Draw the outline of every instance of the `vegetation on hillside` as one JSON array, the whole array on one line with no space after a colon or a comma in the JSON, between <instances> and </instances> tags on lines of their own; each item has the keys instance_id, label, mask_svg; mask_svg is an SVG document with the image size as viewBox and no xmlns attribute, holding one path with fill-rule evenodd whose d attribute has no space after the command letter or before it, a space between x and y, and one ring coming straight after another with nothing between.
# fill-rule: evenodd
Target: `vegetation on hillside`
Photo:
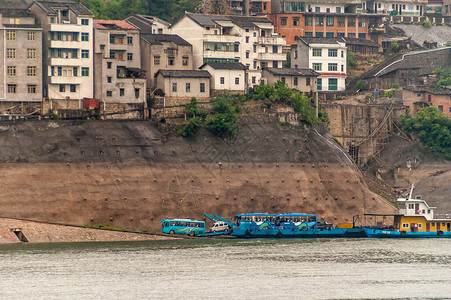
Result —
<instances>
[{"instance_id":1,"label":"vegetation on hillside","mask_svg":"<svg viewBox=\"0 0 451 300\"><path fill-rule=\"evenodd\" d=\"M433 105L422 109L417 112L416 117L412 117L406 114L402 119L403 130L410 134L418 136L425 150L436 154L448 160L451 160L451 119L449 118L443 113L437 110Z\"/></svg>"},{"instance_id":2,"label":"vegetation on hillside","mask_svg":"<svg viewBox=\"0 0 451 300\"><path fill-rule=\"evenodd\" d=\"M442 89L448 86L451 86L451 68L447 68L443 69L438 68L432 72L434 73L432 74L437 74L438 76L438 80L435 84L435 87L439 89Z\"/></svg>"},{"instance_id":3,"label":"vegetation on hillside","mask_svg":"<svg viewBox=\"0 0 451 300\"><path fill-rule=\"evenodd\" d=\"M183 16L186 11L191 12L195 12L196 9L203 0L107 0L77 0L86 6L94 15L96 19L122 19L131 13L135 13L155 16L171 23L175 22Z\"/></svg>"},{"instance_id":4,"label":"vegetation on hillside","mask_svg":"<svg viewBox=\"0 0 451 300\"><path fill-rule=\"evenodd\" d=\"M205 127L217 136L226 137L236 136L237 132L238 115L241 111L241 107L249 100L262 101L269 107L274 104L279 104L291 106L299 114L301 121L311 125L322 123L328 123L329 121L326 111L319 106L318 119L315 114L315 109L312 105L312 99L303 93L289 88L282 82L278 81L274 86L266 85L260 85L253 91L251 91L244 95L236 94L226 94L219 95L211 100L212 107L211 112L204 107L198 105L197 101L194 97L185 107L185 112L188 119L178 132L181 136L186 137L193 136L199 127Z\"/></svg>"}]
</instances>

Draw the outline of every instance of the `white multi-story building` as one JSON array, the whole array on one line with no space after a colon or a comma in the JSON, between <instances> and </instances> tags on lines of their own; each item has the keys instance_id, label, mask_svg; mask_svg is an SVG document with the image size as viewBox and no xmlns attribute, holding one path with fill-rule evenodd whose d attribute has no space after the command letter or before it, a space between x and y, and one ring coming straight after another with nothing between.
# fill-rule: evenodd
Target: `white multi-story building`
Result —
<instances>
[{"instance_id":1,"label":"white multi-story building","mask_svg":"<svg viewBox=\"0 0 451 300\"><path fill-rule=\"evenodd\" d=\"M182 19L170 28L171 32L178 35L193 45L193 51L194 67L197 68L207 62L239 62L247 67L248 81L248 87L260 84L261 75L261 69L266 67L281 68L283 63L286 59L286 54L282 52L282 46L286 44L285 38L278 37L274 31L274 27L271 21L265 17L250 17L215 15L204 15L187 13Z\"/></svg>"},{"instance_id":2,"label":"white multi-story building","mask_svg":"<svg viewBox=\"0 0 451 300\"><path fill-rule=\"evenodd\" d=\"M346 41L342 38L311 38L303 37L297 39L297 44L292 46L291 66L294 68L309 68L319 73L319 77L317 79L317 91L342 91L346 89L345 80L347 76L346 61Z\"/></svg>"},{"instance_id":3,"label":"white multi-story building","mask_svg":"<svg viewBox=\"0 0 451 300\"><path fill-rule=\"evenodd\" d=\"M123 20L94 20L95 36L94 44L95 60L95 98L105 103L144 103L146 94L146 80L141 67L140 36L137 28Z\"/></svg>"},{"instance_id":4,"label":"white multi-story building","mask_svg":"<svg viewBox=\"0 0 451 300\"><path fill-rule=\"evenodd\" d=\"M43 1L35 1L30 8L40 22L43 29L43 74L44 96L51 101L66 100L58 102L62 105L66 103L67 108L80 108L82 98L93 98L94 94L93 43L93 14L82 4L70 1L61 2Z\"/></svg>"}]
</instances>

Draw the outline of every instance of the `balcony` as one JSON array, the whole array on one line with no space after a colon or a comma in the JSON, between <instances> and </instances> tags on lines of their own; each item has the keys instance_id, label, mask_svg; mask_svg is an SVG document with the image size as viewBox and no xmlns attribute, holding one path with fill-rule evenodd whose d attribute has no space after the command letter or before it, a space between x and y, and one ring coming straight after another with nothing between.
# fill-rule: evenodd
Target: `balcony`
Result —
<instances>
[{"instance_id":1,"label":"balcony","mask_svg":"<svg viewBox=\"0 0 451 300\"><path fill-rule=\"evenodd\" d=\"M258 42L259 44L264 45L284 45L286 44L286 40L284 38L278 37L259 37Z\"/></svg>"},{"instance_id":2,"label":"balcony","mask_svg":"<svg viewBox=\"0 0 451 300\"><path fill-rule=\"evenodd\" d=\"M53 66L84 66L90 64L88 63L89 59L68 58L51 58L50 61L50 65Z\"/></svg>"},{"instance_id":3,"label":"balcony","mask_svg":"<svg viewBox=\"0 0 451 300\"><path fill-rule=\"evenodd\" d=\"M61 49L64 48L73 49L77 49L81 47L81 45L79 41L67 41L57 40L53 40L51 41L50 42L50 48L57 48Z\"/></svg>"},{"instance_id":4,"label":"balcony","mask_svg":"<svg viewBox=\"0 0 451 300\"><path fill-rule=\"evenodd\" d=\"M285 61L286 59L286 54L284 53L258 53L258 60L265 61Z\"/></svg>"},{"instance_id":5,"label":"balcony","mask_svg":"<svg viewBox=\"0 0 451 300\"><path fill-rule=\"evenodd\" d=\"M123 44L125 43L121 44L116 43L114 44L110 43L110 51L127 51L130 46L127 44Z\"/></svg>"},{"instance_id":6,"label":"balcony","mask_svg":"<svg viewBox=\"0 0 451 300\"><path fill-rule=\"evenodd\" d=\"M81 32L81 31L85 32L89 32L88 28L90 27L88 26L84 26L76 24L68 23L66 24L50 24L50 31L65 32ZM82 30L82 29L86 29L87 30Z\"/></svg>"},{"instance_id":7,"label":"balcony","mask_svg":"<svg viewBox=\"0 0 451 300\"><path fill-rule=\"evenodd\" d=\"M238 36L226 35L213 35L205 34L204 37L204 42L209 42L228 43L239 43L242 38L243 37Z\"/></svg>"},{"instance_id":8,"label":"balcony","mask_svg":"<svg viewBox=\"0 0 451 300\"><path fill-rule=\"evenodd\" d=\"M239 52L232 52L218 51L214 51L204 50L204 58L217 58L240 59L240 57Z\"/></svg>"},{"instance_id":9,"label":"balcony","mask_svg":"<svg viewBox=\"0 0 451 300\"><path fill-rule=\"evenodd\" d=\"M81 84L82 82L82 77L80 76L74 77L76 76L49 76L49 83L52 84Z\"/></svg>"}]
</instances>

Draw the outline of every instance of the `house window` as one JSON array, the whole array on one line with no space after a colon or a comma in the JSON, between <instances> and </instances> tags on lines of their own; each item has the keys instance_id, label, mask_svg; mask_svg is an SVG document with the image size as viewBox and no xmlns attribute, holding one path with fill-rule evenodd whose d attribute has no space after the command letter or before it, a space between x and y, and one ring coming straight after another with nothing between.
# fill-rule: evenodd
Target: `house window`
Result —
<instances>
[{"instance_id":1,"label":"house window","mask_svg":"<svg viewBox=\"0 0 451 300\"><path fill-rule=\"evenodd\" d=\"M348 27L355 27L356 23L355 24L355 19L351 18L348 18Z\"/></svg>"},{"instance_id":2,"label":"house window","mask_svg":"<svg viewBox=\"0 0 451 300\"><path fill-rule=\"evenodd\" d=\"M81 25L87 25L85 26L89 25L89 19L82 19L81 21Z\"/></svg>"},{"instance_id":3,"label":"house window","mask_svg":"<svg viewBox=\"0 0 451 300\"><path fill-rule=\"evenodd\" d=\"M203 93L205 92L205 83L200 83L200 92Z\"/></svg>"},{"instance_id":4,"label":"house window","mask_svg":"<svg viewBox=\"0 0 451 300\"><path fill-rule=\"evenodd\" d=\"M278 68L278 61L273 61L273 68Z\"/></svg>"},{"instance_id":5,"label":"house window","mask_svg":"<svg viewBox=\"0 0 451 300\"><path fill-rule=\"evenodd\" d=\"M81 50L81 58L89 58L89 50Z\"/></svg>"},{"instance_id":6,"label":"house window","mask_svg":"<svg viewBox=\"0 0 451 300\"><path fill-rule=\"evenodd\" d=\"M76 85L72 84L70 86L70 91L71 93L75 93L76 91Z\"/></svg>"},{"instance_id":7,"label":"house window","mask_svg":"<svg viewBox=\"0 0 451 300\"><path fill-rule=\"evenodd\" d=\"M187 93L190 92L190 83L186 83L186 91Z\"/></svg>"},{"instance_id":8,"label":"house window","mask_svg":"<svg viewBox=\"0 0 451 300\"><path fill-rule=\"evenodd\" d=\"M443 105L438 105L438 110L441 112L443 112Z\"/></svg>"},{"instance_id":9,"label":"house window","mask_svg":"<svg viewBox=\"0 0 451 300\"><path fill-rule=\"evenodd\" d=\"M107 69L111 69L112 67L112 62L107 62Z\"/></svg>"},{"instance_id":10,"label":"house window","mask_svg":"<svg viewBox=\"0 0 451 300\"><path fill-rule=\"evenodd\" d=\"M10 59L15 59L16 57L16 49L7 49L7 58Z\"/></svg>"},{"instance_id":11,"label":"house window","mask_svg":"<svg viewBox=\"0 0 451 300\"><path fill-rule=\"evenodd\" d=\"M257 69L257 61L253 61L253 69Z\"/></svg>"},{"instance_id":12,"label":"house window","mask_svg":"<svg viewBox=\"0 0 451 300\"><path fill-rule=\"evenodd\" d=\"M298 78L296 77L295 76L293 84L296 86L298 85Z\"/></svg>"},{"instance_id":13,"label":"house window","mask_svg":"<svg viewBox=\"0 0 451 300\"><path fill-rule=\"evenodd\" d=\"M172 65L170 66L174 65L175 59L175 57L168 57L168 65Z\"/></svg>"},{"instance_id":14,"label":"house window","mask_svg":"<svg viewBox=\"0 0 451 300\"><path fill-rule=\"evenodd\" d=\"M297 59L298 57L298 50L295 50L293 55L294 59Z\"/></svg>"},{"instance_id":15,"label":"house window","mask_svg":"<svg viewBox=\"0 0 451 300\"><path fill-rule=\"evenodd\" d=\"M294 18L293 19L293 26L299 26L300 24L300 18L296 17Z\"/></svg>"},{"instance_id":16,"label":"house window","mask_svg":"<svg viewBox=\"0 0 451 300\"><path fill-rule=\"evenodd\" d=\"M50 23L53 24L55 23L55 17L50 17Z\"/></svg>"},{"instance_id":17,"label":"house window","mask_svg":"<svg viewBox=\"0 0 451 300\"><path fill-rule=\"evenodd\" d=\"M72 41L78 41L78 34L79 36L78 32L74 32L73 34L72 32Z\"/></svg>"},{"instance_id":18,"label":"house window","mask_svg":"<svg viewBox=\"0 0 451 300\"><path fill-rule=\"evenodd\" d=\"M89 33L81 33L81 41L89 41Z\"/></svg>"},{"instance_id":19,"label":"house window","mask_svg":"<svg viewBox=\"0 0 451 300\"><path fill-rule=\"evenodd\" d=\"M321 57L322 55L322 49L314 48L313 51L313 56L317 57Z\"/></svg>"},{"instance_id":20,"label":"house window","mask_svg":"<svg viewBox=\"0 0 451 300\"><path fill-rule=\"evenodd\" d=\"M156 55L154 57L154 65L159 65L160 63L160 56Z\"/></svg>"},{"instance_id":21,"label":"house window","mask_svg":"<svg viewBox=\"0 0 451 300\"><path fill-rule=\"evenodd\" d=\"M35 32L28 32L27 35L27 37L29 41L34 41L36 38Z\"/></svg>"},{"instance_id":22,"label":"house window","mask_svg":"<svg viewBox=\"0 0 451 300\"><path fill-rule=\"evenodd\" d=\"M328 66L328 71L337 71L337 63L329 63Z\"/></svg>"},{"instance_id":23,"label":"house window","mask_svg":"<svg viewBox=\"0 0 451 300\"><path fill-rule=\"evenodd\" d=\"M310 78L306 78L306 86L310 86Z\"/></svg>"},{"instance_id":24,"label":"house window","mask_svg":"<svg viewBox=\"0 0 451 300\"><path fill-rule=\"evenodd\" d=\"M82 76L89 76L89 68L87 67L82 67Z\"/></svg>"},{"instance_id":25,"label":"house window","mask_svg":"<svg viewBox=\"0 0 451 300\"><path fill-rule=\"evenodd\" d=\"M312 69L316 71L321 71L322 69L322 64L320 63L313 63L312 65Z\"/></svg>"},{"instance_id":26,"label":"house window","mask_svg":"<svg viewBox=\"0 0 451 300\"><path fill-rule=\"evenodd\" d=\"M36 49L27 49L27 58L34 59L36 58Z\"/></svg>"},{"instance_id":27,"label":"house window","mask_svg":"<svg viewBox=\"0 0 451 300\"><path fill-rule=\"evenodd\" d=\"M189 61L189 57L187 56L183 56L182 59L182 65L184 66L188 66Z\"/></svg>"},{"instance_id":28,"label":"house window","mask_svg":"<svg viewBox=\"0 0 451 300\"><path fill-rule=\"evenodd\" d=\"M328 49L328 56L331 57L337 57L337 49Z\"/></svg>"},{"instance_id":29,"label":"house window","mask_svg":"<svg viewBox=\"0 0 451 300\"><path fill-rule=\"evenodd\" d=\"M340 27L345 27L345 18L343 17L337 17L337 26Z\"/></svg>"},{"instance_id":30,"label":"house window","mask_svg":"<svg viewBox=\"0 0 451 300\"><path fill-rule=\"evenodd\" d=\"M16 40L16 31L12 30L7 30L7 36L6 34L7 40Z\"/></svg>"},{"instance_id":31,"label":"house window","mask_svg":"<svg viewBox=\"0 0 451 300\"><path fill-rule=\"evenodd\" d=\"M418 228L422 228L422 223L418 223Z\"/></svg>"},{"instance_id":32,"label":"house window","mask_svg":"<svg viewBox=\"0 0 451 300\"><path fill-rule=\"evenodd\" d=\"M323 24L323 16L315 16L315 25L317 25L322 26Z\"/></svg>"},{"instance_id":33,"label":"house window","mask_svg":"<svg viewBox=\"0 0 451 300\"><path fill-rule=\"evenodd\" d=\"M239 85L239 77L236 77L235 80L235 85Z\"/></svg>"},{"instance_id":34,"label":"house window","mask_svg":"<svg viewBox=\"0 0 451 300\"><path fill-rule=\"evenodd\" d=\"M359 27L364 27L366 26L366 22L364 18L360 18L359 17L358 22Z\"/></svg>"},{"instance_id":35,"label":"house window","mask_svg":"<svg viewBox=\"0 0 451 300\"><path fill-rule=\"evenodd\" d=\"M34 85L28 85L27 88L28 94L36 94L36 87L38 86Z\"/></svg>"},{"instance_id":36,"label":"house window","mask_svg":"<svg viewBox=\"0 0 451 300\"><path fill-rule=\"evenodd\" d=\"M65 85L59 85L59 92L64 93L65 91Z\"/></svg>"},{"instance_id":37,"label":"house window","mask_svg":"<svg viewBox=\"0 0 451 300\"><path fill-rule=\"evenodd\" d=\"M16 92L16 84L8 84L8 93L15 94Z\"/></svg>"},{"instance_id":38,"label":"house window","mask_svg":"<svg viewBox=\"0 0 451 300\"><path fill-rule=\"evenodd\" d=\"M246 58L248 59L250 55L249 51L247 51L246 54Z\"/></svg>"},{"instance_id":39,"label":"house window","mask_svg":"<svg viewBox=\"0 0 451 300\"><path fill-rule=\"evenodd\" d=\"M330 16L328 16L326 20L326 25L329 26L334 26L334 17Z\"/></svg>"},{"instance_id":40,"label":"house window","mask_svg":"<svg viewBox=\"0 0 451 300\"><path fill-rule=\"evenodd\" d=\"M334 32L326 32L326 37L330 37L328 38L334 37Z\"/></svg>"},{"instance_id":41,"label":"house window","mask_svg":"<svg viewBox=\"0 0 451 300\"><path fill-rule=\"evenodd\" d=\"M344 72L344 65L341 65L341 72Z\"/></svg>"},{"instance_id":42,"label":"house window","mask_svg":"<svg viewBox=\"0 0 451 300\"><path fill-rule=\"evenodd\" d=\"M252 76L252 83L255 84L256 82L256 77L254 76ZM451 108L450 109L451 111Z\"/></svg>"},{"instance_id":43,"label":"house window","mask_svg":"<svg viewBox=\"0 0 451 300\"><path fill-rule=\"evenodd\" d=\"M305 32L305 35L303 36L308 37L312 37L313 36L313 32Z\"/></svg>"},{"instance_id":44,"label":"house window","mask_svg":"<svg viewBox=\"0 0 451 300\"><path fill-rule=\"evenodd\" d=\"M333 91L337 90L337 81L339 81L335 78L329 78L329 90Z\"/></svg>"},{"instance_id":45,"label":"house window","mask_svg":"<svg viewBox=\"0 0 451 300\"><path fill-rule=\"evenodd\" d=\"M110 58L115 58L115 52L110 50Z\"/></svg>"},{"instance_id":46,"label":"house window","mask_svg":"<svg viewBox=\"0 0 451 300\"><path fill-rule=\"evenodd\" d=\"M282 18L280 19L281 23L281 26L286 26L287 24L287 18Z\"/></svg>"},{"instance_id":47,"label":"house window","mask_svg":"<svg viewBox=\"0 0 451 300\"><path fill-rule=\"evenodd\" d=\"M323 37L323 32L316 32L315 35L315 37Z\"/></svg>"},{"instance_id":48,"label":"house window","mask_svg":"<svg viewBox=\"0 0 451 300\"><path fill-rule=\"evenodd\" d=\"M358 36L360 39L366 39L366 33L359 33Z\"/></svg>"},{"instance_id":49,"label":"house window","mask_svg":"<svg viewBox=\"0 0 451 300\"><path fill-rule=\"evenodd\" d=\"M16 67L14 66L8 66L7 68L7 72L8 76L13 77L17 76L16 75Z\"/></svg>"},{"instance_id":50,"label":"house window","mask_svg":"<svg viewBox=\"0 0 451 300\"><path fill-rule=\"evenodd\" d=\"M115 42L115 37L112 35L110 35L109 41L110 39L110 44L114 44Z\"/></svg>"},{"instance_id":51,"label":"house window","mask_svg":"<svg viewBox=\"0 0 451 300\"><path fill-rule=\"evenodd\" d=\"M312 26L312 16L305 16L305 26Z\"/></svg>"},{"instance_id":52,"label":"house window","mask_svg":"<svg viewBox=\"0 0 451 300\"><path fill-rule=\"evenodd\" d=\"M225 84L225 77L220 77L220 84Z\"/></svg>"},{"instance_id":53,"label":"house window","mask_svg":"<svg viewBox=\"0 0 451 300\"><path fill-rule=\"evenodd\" d=\"M281 77L281 81L285 84L286 82L286 78L285 77Z\"/></svg>"},{"instance_id":54,"label":"house window","mask_svg":"<svg viewBox=\"0 0 451 300\"><path fill-rule=\"evenodd\" d=\"M112 97L112 91L111 90L107 90L106 92L106 96L108 97Z\"/></svg>"},{"instance_id":55,"label":"house window","mask_svg":"<svg viewBox=\"0 0 451 300\"><path fill-rule=\"evenodd\" d=\"M402 226L402 228L409 228L409 223L403 223Z\"/></svg>"},{"instance_id":56,"label":"house window","mask_svg":"<svg viewBox=\"0 0 451 300\"><path fill-rule=\"evenodd\" d=\"M336 13L341 13L341 7L336 7ZM380 4L379 3L379 5L380 5Z\"/></svg>"},{"instance_id":57,"label":"house window","mask_svg":"<svg viewBox=\"0 0 451 300\"><path fill-rule=\"evenodd\" d=\"M127 59L128 61L132 61L133 59L133 53L127 53Z\"/></svg>"},{"instance_id":58,"label":"house window","mask_svg":"<svg viewBox=\"0 0 451 300\"><path fill-rule=\"evenodd\" d=\"M177 92L177 83L172 83L172 90L173 92Z\"/></svg>"},{"instance_id":59,"label":"house window","mask_svg":"<svg viewBox=\"0 0 451 300\"><path fill-rule=\"evenodd\" d=\"M125 95L125 91L124 88L120 88L119 93L120 91L120 96L124 96Z\"/></svg>"},{"instance_id":60,"label":"house window","mask_svg":"<svg viewBox=\"0 0 451 300\"><path fill-rule=\"evenodd\" d=\"M246 36L246 43L249 43L249 36Z\"/></svg>"},{"instance_id":61,"label":"house window","mask_svg":"<svg viewBox=\"0 0 451 300\"><path fill-rule=\"evenodd\" d=\"M62 33L61 32L57 32L57 40L60 41L62 40Z\"/></svg>"},{"instance_id":62,"label":"house window","mask_svg":"<svg viewBox=\"0 0 451 300\"><path fill-rule=\"evenodd\" d=\"M133 37L127 37L127 44L129 45L133 45Z\"/></svg>"},{"instance_id":63,"label":"house window","mask_svg":"<svg viewBox=\"0 0 451 300\"><path fill-rule=\"evenodd\" d=\"M253 45L253 53L256 53L257 47L256 45Z\"/></svg>"},{"instance_id":64,"label":"house window","mask_svg":"<svg viewBox=\"0 0 451 300\"><path fill-rule=\"evenodd\" d=\"M57 70L57 74L58 76L62 76L62 67L58 67Z\"/></svg>"},{"instance_id":65,"label":"house window","mask_svg":"<svg viewBox=\"0 0 451 300\"><path fill-rule=\"evenodd\" d=\"M322 90L322 78L318 78L317 81L317 89L318 91Z\"/></svg>"},{"instance_id":66,"label":"house window","mask_svg":"<svg viewBox=\"0 0 451 300\"><path fill-rule=\"evenodd\" d=\"M234 44L234 52L239 52L239 44Z\"/></svg>"},{"instance_id":67,"label":"house window","mask_svg":"<svg viewBox=\"0 0 451 300\"><path fill-rule=\"evenodd\" d=\"M274 44L273 49L273 53L278 53L278 46L275 46Z\"/></svg>"},{"instance_id":68,"label":"house window","mask_svg":"<svg viewBox=\"0 0 451 300\"><path fill-rule=\"evenodd\" d=\"M36 76L36 67L34 66L28 66L27 69L27 76Z\"/></svg>"},{"instance_id":69,"label":"house window","mask_svg":"<svg viewBox=\"0 0 451 300\"><path fill-rule=\"evenodd\" d=\"M111 83L112 81L112 77L108 76L107 79L107 83Z\"/></svg>"},{"instance_id":70,"label":"house window","mask_svg":"<svg viewBox=\"0 0 451 300\"><path fill-rule=\"evenodd\" d=\"M139 88L135 88L135 98L139 98L140 94L140 89Z\"/></svg>"}]
</instances>

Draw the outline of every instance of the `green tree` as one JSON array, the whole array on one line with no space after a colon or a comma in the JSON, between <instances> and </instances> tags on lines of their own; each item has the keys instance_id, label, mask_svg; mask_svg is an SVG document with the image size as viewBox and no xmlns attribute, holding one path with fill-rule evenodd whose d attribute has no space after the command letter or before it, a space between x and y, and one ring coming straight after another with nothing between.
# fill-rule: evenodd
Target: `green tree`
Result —
<instances>
[{"instance_id":1,"label":"green tree","mask_svg":"<svg viewBox=\"0 0 451 300\"><path fill-rule=\"evenodd\" d=\"M416 117L412 117L407 115L402 118L403 129L408 133L418 136L425 150L431 152L438 154L448 160L451 160L451 120L444 113L439 112L435 107L431 106L422 109L417 112Z\"/></svg>"},{"instance_id":2,"label":"green tree","mask_svg":"<svg viewBox=\"0 0 451 300\"><path fill-rule=\"evenodd\" d=\"M301 93L297 91L295 91L292 98L291 102L293 107L296 112L298 112L302 120L311 125L312 125L318 122L317 118L316 117L316 113L315 108L310 105L310 101L311 99L303 93Z\"/></svg>"},{"instance_id":3,"label":"green tree","mask_svg":"<svg viewBox=\"0 0 451 300\"><path fill-rule=\"evenodd\" d=\"M235 136L237 131L236 129L237 125L239 108L237 98L228 96L219 96L211 101L212 103L214 115L207 118L206 123L208 129L214 134L220 136Z\"/></svg>"},{"instance_id":4,"label":"green tree","mask_svg":"<svg viewBox=\"0 0 451 300\"><path fill-rule=\"evenodd\" d=\"M346 59L347 61L347 66L350 67L356 67L357 65L357 61L355 57L355 53L353 52L349 51L348 50Z\"/></svg>"}]
</instances>

